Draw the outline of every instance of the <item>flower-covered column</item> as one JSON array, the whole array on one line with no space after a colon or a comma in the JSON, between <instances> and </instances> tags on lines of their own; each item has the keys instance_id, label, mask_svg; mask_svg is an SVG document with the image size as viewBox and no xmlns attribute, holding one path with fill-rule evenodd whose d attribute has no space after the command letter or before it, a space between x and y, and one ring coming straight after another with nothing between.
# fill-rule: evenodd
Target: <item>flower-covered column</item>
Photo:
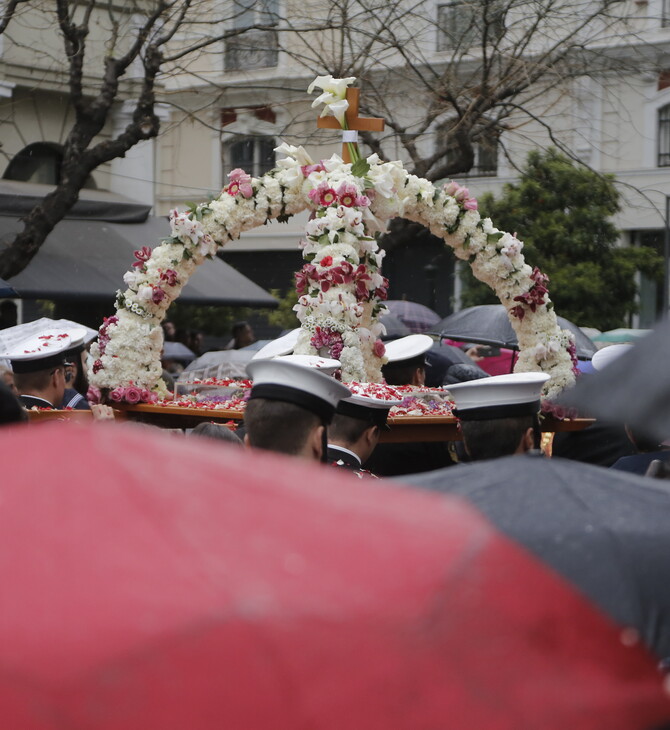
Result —
<instances>
[{"instance_id":1,"label":"flower-covered column","mask_svg":"<svg viewBox=\"0 0 670 730\"><path fill-rule=\"evenodd\" d=\"M384 346L382 342L383 326L376 320L387 294L387 280L379 273L384 251L379 250L375 238L367 234L366 219L374 220L369 211L370 200L363 192L364 181L351 175L350 166L336 158L315 165L305 166L302 170L312 187L308 195L315 206L315 213L306 226L306 237L301 243L306 264L296 277L299 300L296 311L303 328L295 349L295 353L318 354L338 359L342 362L342 377L343 381L380 382Z\"/></svg>"}]
</instances>

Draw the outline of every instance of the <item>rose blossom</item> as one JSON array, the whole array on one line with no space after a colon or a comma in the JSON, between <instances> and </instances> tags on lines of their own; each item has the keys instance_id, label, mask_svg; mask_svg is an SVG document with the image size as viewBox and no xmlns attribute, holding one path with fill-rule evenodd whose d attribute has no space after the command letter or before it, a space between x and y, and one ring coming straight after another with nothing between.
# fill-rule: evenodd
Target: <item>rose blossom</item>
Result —
<instances>
[{"instance_id":1,"label":"rose blossom","mask_svg":"<svg viewBox=\"0 0 670 730\"><path fill-rule=\"evenodd\" d=\"M374 343L373 348L373 352L376 357L382 358L385 354L386 349L384 344L381 339L377 339Z\"/></svg>"},{"instance_id":2,"label":"rose blossom","mask_svg":"<svg viewBox=\"0 0 670 730\"><path fill-rule=\"evenodd\" d=\"M122 387L118 387L114 389L109 393L109 399L114 402L119 403L123 401L124 395L124 390Z\"/></svg>"},{"instance_id":3,"label":"rose blossom","mask_svg":"<svg viewBox=\"0 0 670 730\"><path fill-rule=\"evenodd\" d=\"M141 399L141 389L134 386L130 386L125 389L125 399L127 403L133 404L137 404Z\"/></svg>"},{"instance_id":4,"label":"rose blossom","mask_svg":"<svg viewBox=\"0 0 670 730\"><path fill-rule=\"evenodd\" d=\"M100 389L94 386L89 386L86 396L87 401L91 404L99 404L102 398Z\"/></svg>"}]
</instances>

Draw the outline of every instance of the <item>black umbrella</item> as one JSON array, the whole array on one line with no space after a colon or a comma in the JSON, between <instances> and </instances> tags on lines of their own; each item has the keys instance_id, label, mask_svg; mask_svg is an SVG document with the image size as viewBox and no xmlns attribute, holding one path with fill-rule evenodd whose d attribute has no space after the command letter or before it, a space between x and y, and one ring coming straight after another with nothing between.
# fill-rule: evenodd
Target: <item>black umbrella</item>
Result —
<instances>
[{"instance_id":1,"label":"black umbrella","mask_svg":"<svg viewBox=\"0 0 670 730\"><path fill-rule=\"evenodd\" d=\"M655 328L652 333L641 339L627 352L606 366L602 371L584 376L578 380L576 386L563 394L559 402L578 408L581 413L595 416L611 422L625 423L637 430L663 440L670 436L670 319Z\"/></svg>"},{"instance_id":2,"label":"black umbrella","mask_svg":"<svg viewBox=\"0 0 670 730\"><path fill-rule=\"evenodd\" d=\"M437 491L463 496L483 513L503 532L524 546L573 584L622 626L635 628L644 643L660 657L670 657L670 532L668 525L670 510L670 492L663 481L648 479L568 460L513 455L505 458L402 477L402 481Z\"/></svg>"},{"instance_id":3,"label":"black umbrella","mask_svg":"<svg viewBox=\"0 0 670 730\"><path fill-rule=\"evenodd\" d=\"M441 319L440 315L421 303L404 300L389 300L384 303L391 314L399 319L409 328L412 333L422 333L432 329Z\"/></svg>"},{"instance_id":4,"label":"black umbrella","mask_svg":"<svg viewBox=\"0 0 670 730\"><path fill-rule=\"evenodd\" d=\"M425 375L425 384L429 387L438 387L444 384L449 384L488 377L490 375L484 371L464 352L460 348L445 344L435 343L426 354Z\"/></svg>"},{"instance_id":5,"label":"black umbrella","mask_svg":"<svg viewBox=\"0 0 670 730\"><path fill-rule=\"evenodd\" d=\"M15 289L6 281L0 277L0 297L16 297L17 293Z\"/></svg>"},{"instance_id":6,"label":"black umbrella","mask_svg":"<svg viewBox=\"0 0 670 730\"><path fill-rule=\"evenodd\" d=\"M507 311L503 305L478 305L461 310L450 315L442 320L431 329L431 333L459 341L479 343L518 350L518 339L510 323ZM560 328L569 330L575 337L577 357L581 359L590 359L597 350L596 346L578 326L562 317L557 317Z\"/></svg>"},{"instance_id":7,"label":"black umbrella","mask_svg":"<svg viewBox=\"0 0 670 730\"><path fill-rule=\"evenodd\" d=\"M384 340L406 336L412 334L412 332L407 325L402 322L399 318L394 315L389 313L381 316L378 320L386 327L386 333L383 338Z\"/></svg>"}]
</instances>

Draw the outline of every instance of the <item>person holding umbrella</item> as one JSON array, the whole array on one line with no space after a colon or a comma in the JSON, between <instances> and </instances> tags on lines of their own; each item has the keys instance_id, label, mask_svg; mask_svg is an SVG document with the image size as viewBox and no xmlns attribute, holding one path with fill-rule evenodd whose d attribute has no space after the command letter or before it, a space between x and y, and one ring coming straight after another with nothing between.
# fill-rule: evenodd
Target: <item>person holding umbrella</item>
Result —
<instances>
[{"instance_id":1,"label":"person holding umbrella","mask_svg":"<svg viewBox=\"0 0 670 730\"><path fill-rule=\"evenodd\" d=\"M327 449L327 426L332 420L338 402L351 394L350 390L332 377L321 372L316 368L285 361L281 359L252 360L245 369L254 382L245 412L244 421L246 431L244 442L248 446L325 462Z\"/></svg>"},{"instance_id":2,"label":"person holding umbrella","mask_svg":"<svg viewBox=\"0 0 670 730\"><path fill-rule=\"evenodd\" d=\"M477 461L530 452L539 452L541 432L539 423L540 397L542 388L550 377L547 373L529 372L503 375L451 385L447 388L456 405L454 413L459 419L465 450L470 460Z\"/></svg>"}]
</instances>

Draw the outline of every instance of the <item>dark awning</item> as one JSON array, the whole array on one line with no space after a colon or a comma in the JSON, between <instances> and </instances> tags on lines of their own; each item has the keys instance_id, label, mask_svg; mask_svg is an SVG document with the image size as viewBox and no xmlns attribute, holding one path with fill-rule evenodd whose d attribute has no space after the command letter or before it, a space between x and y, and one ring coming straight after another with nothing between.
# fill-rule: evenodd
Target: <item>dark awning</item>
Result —
<instances>
[{"instance_id":1,"label":"dark awning","mask_svg":"<svg viewBox=\"0 0 670 730\"><path fill-rule=\"evenodd\" d=\"M134 259L133 251L145 246L153 248L158 245L161 239L169 235L169 224L165 218L148 217L142 223L113 223L100 220L67 218L58 223L29 265L9 282L22 298L61 299L81 298L96 299L113 297L118 289L125 289L122 275L132 267ZM192 277L180 296L179 302L203 304L222 304L240 306L276 306L276 299L219 258L203 263ZM0 254L21 228L21 222L14 216L0 215Z\"/></svg>"}]
</instances>

